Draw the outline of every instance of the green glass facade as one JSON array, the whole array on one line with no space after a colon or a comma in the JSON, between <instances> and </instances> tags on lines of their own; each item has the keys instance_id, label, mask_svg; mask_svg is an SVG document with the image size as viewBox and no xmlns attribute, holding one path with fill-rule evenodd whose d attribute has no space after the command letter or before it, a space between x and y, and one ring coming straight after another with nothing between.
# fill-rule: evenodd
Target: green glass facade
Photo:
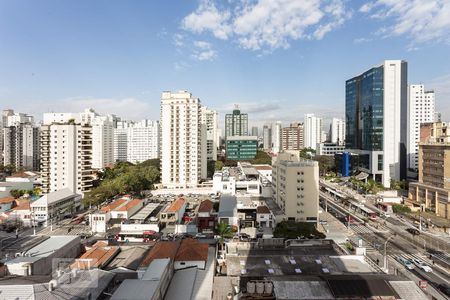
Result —
<instances>
[{"instance_id":1,"label":"green glass facade","mask_svg":"<svg viewBox=\"0 0 450 300\"><path fill-rule=\"evenodd\" d=\"M256 139L228 139L226 142L226 156L228 160L251 160L255 158L257 152L258 142Z\"/></svg>"}]
</instances>

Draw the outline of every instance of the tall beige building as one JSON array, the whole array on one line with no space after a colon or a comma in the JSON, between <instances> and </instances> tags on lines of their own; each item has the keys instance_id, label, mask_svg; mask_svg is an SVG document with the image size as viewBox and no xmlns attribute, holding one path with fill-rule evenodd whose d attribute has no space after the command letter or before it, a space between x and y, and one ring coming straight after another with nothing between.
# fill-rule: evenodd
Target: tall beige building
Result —
<instances>
[{"instance_id":1,"label":"tall beige building","mask_svg":"<svg viewBox=\"0 0 450 300\"><path fill-rule=\"evenodd\" d=\"M304 148L304 134L303 123L291 123L289 127L286 127L282 129L282 150L300 150Z\"/></svg>"},{"instance_id":2,"label":"tall beige building","mask_svg":"<svg viewBox=\"0 0 450 300\"><path fill-rule=\"evenodd\" d=\"M92 188L92 127L89 125L82 125L72 120L66 123L55 123L41 126L40 147L42 187L44 193L48 193L67 188L74 192L82 195L87 192Z\"/></svg>"},{"instance_id":3,"label":"tall beige building","mask_svg":"<svg viewBox=\"0 0 450 300\"><path fill-rule=\"evenodd\" d=\"M420 206L423 209L434 211L436 215L450 220L450 138L448 134L449 127L443 122L434 123L424 124L421 129L421 138L422 142L419 145L418 161L419 173L419 181L410 183L408 198L409 202L416 206Z\"/></svg>"},{"instance_id":4,"label":"tall beige building","mask_svg":"<svg viewBox=\"0 0 450 300\"><path fill-rule=\"evenodd\" d=\"M179 91L177 92L163 92L161 99L161 148L162 186L170 188L196 187L202 179L205 179L207 174L207 160L206 125L201 122L201 104L200 99L194 97L187 91Z\"/></svg>"},{"instance_id":5,"label":"tall beige building","mask_svg":"<svg viewBox=\"0 0 450 300\"><path fill-rule=\"evenodd\" d=\"M283 215L278 218L283 219L307 222L317 222L318 218L319 204L319 168L317 162L300 158L298 151L287 151L279 153L275 163L272 168L272 182L275 202L281 209Z\"/></svg>"}]
</instances>

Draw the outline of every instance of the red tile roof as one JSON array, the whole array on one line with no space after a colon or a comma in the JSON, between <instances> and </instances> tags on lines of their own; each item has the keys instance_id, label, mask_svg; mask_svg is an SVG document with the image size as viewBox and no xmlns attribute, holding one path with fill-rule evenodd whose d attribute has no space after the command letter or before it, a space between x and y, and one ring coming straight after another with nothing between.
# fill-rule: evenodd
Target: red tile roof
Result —
<instances>
[{"instance_id":1,"label":"red tile roof","mask_svg":"<svg viewBox=\"0 0 450 300\"><path fill-rule=\"evenodd\" d=\"M30 210L30 201L26 199L17 199L16 202L16 206L12 209L15 210Z\"/></svg>"},{"instance_id":2,"label":"red tile roof","mask_svg":"<svg viewBox=\"0 0 450 300\"><path fill-rule=\"evenodd\" d=\"M15 201L15 198L13 197L3 197L5 198L0 198L0 204L4 204L11 203Z\"/></svg>"},{"instance_id":3,"label":"red tile roof","mask_svg":"<svg viewBox=\"0 0 450 300\"><path fill-rule=\"evenodd\" d=\"M108 212L115 209L127 201L124 199L118 199L116 200L110 204L102 207L101 210L103 212Z\"/></svg>"},{"instance_id":4,"label":"red tile roof","mask_svg":"<svg viewBox=\"0 0 450 300\"><path fill-rule=\"evenodd\" d=\"M257 166L253 165L254 168L258 170L272 170L272 166L266 165L261 165Z\"/></svg>"},{"instance_id":5,"label":"red tile roof","mask_svg":"<svg viewBox=\"0 0 450 300\"><path fill-rule=\"evenodd\" d=\"M154 259L169 258L172 260L174 259L177 252L179 246L179 242L177 241L160 241L155 244L155 245L148 253L140 265L147 268Z\"/></svg>"},{"instance_id":6,"label":"red tile roof","mask_svg":"<svg viewBox=\"0 0 450 300\"><path fill-rule=\"evenodd\" d=\"M213 202L209 200L205 200L201 202L198 209L198 212L210 212L213 208Z\"/></svg>"},{"instance_id":7,"label":"red tile roof","mask_svg":"<svg viewBox=\"0 0 450 300\"><path fill-rule=\"evenodd\" d=\"M114 210L119 211L127 211L133 207L141 203L143 201L140 199L133 199L126 204L117 209Z\"/></svg>"},{"instance_id":8,"label":"red tile roof","mask_svg":"<svg viewBox=\"0 0 450 300\"><path fill-rule=\"evenodd\" d=\"M257 213L260 214L269 214L271 212L269 208L266 206L258 206L256 210Z\"/></svg>"},{"instance_id":9,"label":"red tile roof","mask_svg":"<svg viewBox=\"0 0 450 300\"><path fill-rule=\"evenodd\" d=\"M84 269L95 268L101 268L106 264L120 251L119 247L115 246L110 246L104 247L100 246L98 247L94 247L87 251L78 259L72 264L72 268Z\"/></svg>"},{"instance_id":10,"label":"red tile roof","mask_svg":"<svg viewBox=\"0 0 450 300\"><path fill-rule=\"evenodd\" d=\"M15 177L18 178L27 178L35 176L30 174L29 174L25 172L17 172L19 173L15 173L8 177L11 178Z\"/></svg>"},{"instance_id":11,"label":"red tile roof","mask_svg":"<svg viewBox=\"0 0 450 300\"><path fill-rule=\"evenodd\" d=\"M192 239L183 239L175 257L175 261L206 261L208 257L208 244L204 243L200 243L199 241Z\"/></svg>"},{"instance_id":12,"label":"red tile roof","mask_svg":"<svg viewBox=\"0 0 450 300\"><path fill-rule=\"evenodd\" d=\"M166 209L166 212L175 212L179 211L181 207L185 204L185 200L183 198L179 198L170 205L169 208Z\"/></svg>"}]
</instances>

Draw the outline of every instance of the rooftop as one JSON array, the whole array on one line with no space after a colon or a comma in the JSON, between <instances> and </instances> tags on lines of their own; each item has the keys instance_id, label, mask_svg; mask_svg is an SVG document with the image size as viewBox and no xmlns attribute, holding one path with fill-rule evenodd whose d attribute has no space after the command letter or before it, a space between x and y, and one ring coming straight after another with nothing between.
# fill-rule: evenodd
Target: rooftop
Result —
<instances>
[{"instance_id":1,"label":"rooftop","mask_svg":"<svg viewBox=\"0 0 450 300\"><path fill-rule=\"evenodd\" d=\"M193 295L194 284L196 280L197 274L197 268L188 268L186 269L179 270L175 272L168 289L164 299L167 300L189 300L193 299Z\"/></svg>"},{"instance_id":2,"label":"rooftop","mask_svg":"<svg viewBox=\"0 0 450 300\"><path fill-rule=\"evenodd\" d=\"M163 275L168 267L170 260L169 258L165 258L161 259L154 259L147 268L141 279L141 280L145 280L158 281L162 279Z\"/></svg>"},{"instance_id":3,"label":"rooftop","mask_svg":"<svg viewBox=\"0 0 450 300\"><path fill-rule=\"evenodd\" d=\"M151 281L135 279L125 279L121 284L117 290L114 293L110 299L113 300L126 300L130 299L137 300L144 300L153 299L153 296L157 290L159 285L159 281Z\"/></svg>"},{"instance_id":4,"label":"rooftop","mask_svg":"<svg viewBox=\"0 0 450 300\"><path fill-rule=\"evenodd\" d=\"M149 248L148 246L124 246L120 247L121 251L119 253L105 268L106 270L110 270L118 268L124 268L132 270L137 270Z\"/></svg>"},{"instance_id":5,"label":"rooftop","mask_svg":"<svg viewBox=\"0 0 450 300\"><path fill-rule=\"evenodd\" d=\"M111 260L120 250L120 248L116 246L97 246L93 245L95 246L87 251L81 256L72 264L72 268L83 269L88 269L96 267L97 268L101 268Z\"/></svg>"},{"instance_id":6,"label":"rooftop","mask_svg":"<svg viewBox=\"0 0 450 300\"><path fill-rule=\"evenodd\" d=\"M234 217L237 210L237 198L234 196L226 195L222 195L220 199L219 206L219 218L222 217Z\"/></svg>"},{"instance_id":7,"label":"rooftop","mask_svg":"<svg viewBox=\"0 0 450 300\"><path fill-rule=\"evenodd\" d=\"M105 213L115 209L124 204L127 200L120 198L122 199L118 199L111 203L107 205L102 207L101 210L101 211Z\"/></svg>"},{"instance_id":8,"label":"rooftop","mask_svg":"<svg viewBox=\"0 0 450 300\"><path fill-rule=\"evenodd\" d=\"M204 243L201 243L197 240L193 239L184 239L181 243L180 247L179 247L175 257L175 261L206 261L208 257L208 244Z\"/></svg>"},{"instance_id":9,"label":"rooftop","mask_svg":"<svg viewBox=\"0 0 450 300\"><path fill-rule=\"evenodd\" d=\"M256 210L257 213L260 214L270 214L271 212L269 208L267 206L263 205L264 206L258 206Z\"/></svg>"},{"instance_id":10,"label":"rooftop","mask_svg":"<svg viewBox=\"0 0 450 300\"><path fill-rule=\"evenodd\" d=\"M160 203L149 203L137 213L129 219L132 220L144 220L150 216L154 210L160 206Z\"/></svg>"},{"instance_id":11,"label":"rooftop","mask_svg":"<svg viewBox=\"0 0 450 300\"><path fill-rule=\"evenodd\" d=\"M265 170L269 171L272 170L272 166L268 165L253 165L253 167L257 170Z\"/></svg>"},{"instance_id":12,"label":"rooftop","mask_svg":"<svg viewBox=\"0 0 450 300\"><path fill-rule=\"evenodd\" d=\"M166 210L165 212L178 212L185 203L185 200L183 198L179 198L173 202Z\"/></svg>"},{"instance_id":13,"label":"rooftop","mask_svg":"<svg viewBox=\"0 0 450 300\"><path fill-rule=\"evenodd\" d=\"M120 207L112 210L119 211L127 211L143 202L142 201L141 199L134 199L130 201L129 201L124 205L123 205Z\"/></svg>"},{"instance_id":14,"label":"rooftop","mask_svg":"<svg viewBox=\"0 0 450 300\"><path fill-rule=\"evenodd\" d=\"M143 260L141 264L142 267L146 267L150 265L150 264L154 259L169 258L173 260L175 258L179 245L179 241L158 241Z\"/></svg>"},{"instance_id":15,"label":"rooftop","mask_svg":"<svg viewBox=\"0 0 450 300\"><path fill-rule=\"evenodd\" d=\"M17 199L16 202L16 206L12 209L15 210L30 210L30 201L27 199Z\"/></svg>"},{"instance_id":16,"label":"rooftop","mask_svg":"<svg viewBox=\"0 0 450 300\"><path fill-rule=\"evenodd\" d=\"M31 257L47 257L67 244L71 243L71 242L76 240L80 240L80 236L72 236L68 235L66 236L51 236L47 239L25 252L25 255L29 255Z\"/></svg>"},{"instance_id":17,"label":"rooftop","mask_svg":"<svg viewBox=\"0 0 450 300\"><path fill-rule=\"evenodd\" d=\"M0 198L0 204L4 204L11 203L15 201L15 198L13 197L2 197L4 198Z\"/></svg>"},{"instance_id":18,"label":"rooftop","mask_svg":"<svg viewBox=\"0 0 450 300\"><path fill-rule=\"evenodd\" d=\"M78 195L74 193L68 188L64 188L64 189L49 193L43 196L37 200L32 203L31 206L38 206L47 205L56 202L68 199L72 197L74 198L74 197L78 196Z\"/></svg>"},{"instance_id":19,"label":"rooftop","mask_svg":"<svg viewBox=\"0 0 450 300\"><path fill-rule=\"evenodd\" d=\"M213 208L213 202L209 200L205 200L201 202L198 209L198 212L211 212L211 211Z\"/></svg>"}]
</instances>

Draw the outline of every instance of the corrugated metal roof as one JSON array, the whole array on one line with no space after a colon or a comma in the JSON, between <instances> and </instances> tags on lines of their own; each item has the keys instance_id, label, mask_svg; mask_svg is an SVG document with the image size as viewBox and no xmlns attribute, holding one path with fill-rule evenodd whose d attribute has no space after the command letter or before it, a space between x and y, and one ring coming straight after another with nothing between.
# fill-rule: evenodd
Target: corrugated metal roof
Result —
<instances>
[{"instance_id":1,"label":"corrugated metal roof","mask_svg":"<svg viewBox=\"0 0 450 300\"><path fill-rule=\"evenodd\" d=\"M140 280L157 281L162 280L162 276L168 267L170 260L169 258L164 258L160 259L154 259L148 267Z\"/></svg>"},{"instance_id":2,"label":"corrugated metal roof","mask_svg":"<svg viewBox=\"0 0 450 300\"><path fill-rule=\"evenodd\" d=\"M33 285L0 285L0 299L5 300L35 300L34 294L34 290Z\"/></svg>"},{"instance_id":3,"label":"corrugated metal roof","mask_svg":"<svg viewBox=\"0 0 450 300\"><path fill-rule=\"evenodd\" d=\"M58 250L66 245L71 242L78 239L79 241L80 237L78 236L72 236L68 235L70 236L51 236L47 239L41 243L30 249L25 253L25 257L27 255L31 255L31 257L46 257L50 255L55 251Z\"/></svg>"},{"instance_id":4,"label":"corrugated metal roof","mask_svg":"<svg viewBox=\"0 0 450 300\"><path fill-rule=\"evenodd\" d=\"M43 196L31 204L32 207L37 206L47 205L58 201L64 200L71 197L81 196L74 193L68 188L64 188L54 192L52 192Z\"/></svg>"},{"instance_id":5,"label":"corrugated metal roof","mask_svg":"<svg viewBox=\"0 0 450 300\"><path fill-rule=\"evenodd\" d=\"M197 273L197 268L193 267L195 268L190 268L176 271L171 281L164 299L167 300L190 300L194 298L192 298L194 285L196 279Z\"/></svg>"},{"instance_id":6,"label":"corrugated metal roof","mask_svg":"<svg viewBox=\"0 0 450 300\"><path fill-rule=\"evenodd\" d=\"M220 199L219 206L219 217L234 217L236 213L237 207L237 198L234 196L226 195L222 195Z\"/></svg>"},{"instance_id":7,"label":"corrugated metal roof","mask_svg":"<svg viewBox=\"0 0 450 300\"><path fill-rule=\"evenodd\" d=\"M149 203L137 213L129 219L134 220L144 220L161 204L157 203Z\"/></svg>"},{"instance_id":8,"label":"corrugated metal roof","mask_svg":"<svg viewBox=\"0 0 450 300\"><path fill-rule=\"evenodd\" d=\"M160 283L159 281L147 281L136 279L125 279L119 287L114 293L110 299L111 300L127 300L131 299L136 300L148 300L153 299L153 295L154 295Z\"/></svg>"}]
</instances>

